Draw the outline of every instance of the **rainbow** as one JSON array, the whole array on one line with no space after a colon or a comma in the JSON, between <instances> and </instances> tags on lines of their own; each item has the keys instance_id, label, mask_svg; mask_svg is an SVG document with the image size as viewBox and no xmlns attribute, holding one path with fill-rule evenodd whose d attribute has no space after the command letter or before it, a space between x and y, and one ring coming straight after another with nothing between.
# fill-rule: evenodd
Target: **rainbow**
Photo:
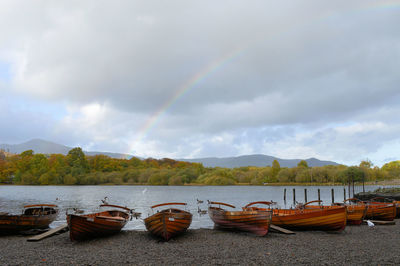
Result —
<instances>
[{"instance_id":1,"label":"rainbow","mask_svg":"<svg viewBox=\"0 0 400 266\"><path fill-rule=\"evenodd\" d=\"M171 97L152 114L143 125L139 128L136 139L133 145L130 146L130 150L132 151L136 143L142 140L146 134L156 123L160 118L169 108L189 91L208 77L244 53L244 51L248 49L254 41L248 42L245 46L237 47L234 49L208 64L180 86ZM307 24L311 24L317 21L321 21L342 15L347 15L352 14L355 12L363 12L373 10L388 10L400 7L400 0L378 0L378 1L367 3L363 6L345 11L342 14L338 12L323 16L318 16L313 20ZM288 33L293 32L294 29L285 32ZM298 24L295 28L299 28ZM282 31L278 34L281 35Z\"/></svg>"},{"instance_id":2,"label":"rainbow","mask_svg":"<svg viewBox=\"0 0 400 266\"><path fill-rule=\"evenodd\" d=\"M191 89L203 81L208 77L233 60L241 55L245 49L243 48L237 48L232 51L211 62L185 82L184 84L180 86L170 98L161 106L156 110L138 131L138 140L141 140L150 129L152 128L162 115L164 113L176 102L181 98Z\"/></svg>"}]
</instances>

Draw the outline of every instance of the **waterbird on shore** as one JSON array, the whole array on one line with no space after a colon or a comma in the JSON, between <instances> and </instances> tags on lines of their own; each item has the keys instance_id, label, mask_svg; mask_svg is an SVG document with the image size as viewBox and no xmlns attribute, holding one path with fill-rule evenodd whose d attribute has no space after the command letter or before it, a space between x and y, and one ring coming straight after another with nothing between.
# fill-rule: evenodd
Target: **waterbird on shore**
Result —
<instances>
[{"instance_id":1,"label":"waterbird on shore","mask_svg":"<svg viewBox=\"0 0 400 266\"><path fill-rule=\"evenodd\" d=\"M200 215L205 214L207 214L207 210L201 210L198 206L198 212Z\"/></svg>"},{"instance_id":2,"label":"waterbird on shore","mask_svg":"<svg viewBox=\"0 0 400 266\"><path fill-rule=\"evenodd\" d=\"M367 223L369 227L373 227L376 225L374 223L369 220L367 220Z\"/></svg>"},{"instance_id":3,"label":"waterbird on shore","mask_svg":"<svg viewBox=\"0 0 400 266\"><path fill-rule=\"evenodd\" d=\"M79 214L85 213L84 212L84 211L80 209L74 208L73 209L74 213Z\"/></svg>"},{"instance_id":4,"label":"waterbird on shore","mask_svg":"<svg viewBox=\"0 0 400 266\"><path fill-rule=\"evenodd\" d=\"M199 204L203 203L203 200L201 200L197 199L197 204Z\"/></svg>"}]
</instances>

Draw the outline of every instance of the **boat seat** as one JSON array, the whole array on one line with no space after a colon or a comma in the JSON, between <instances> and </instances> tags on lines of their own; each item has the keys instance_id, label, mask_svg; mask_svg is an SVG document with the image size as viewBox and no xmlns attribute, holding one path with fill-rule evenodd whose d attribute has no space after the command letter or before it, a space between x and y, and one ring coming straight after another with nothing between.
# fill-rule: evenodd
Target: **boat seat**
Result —
<instances>
[{"instance_id":1,"label":"boat seat","mask_svg":"<svg viewBox=\"0 0 400 266\"><path fill-rule=\"evenodd\" d=\"M117 220L121 221L126 220L122 217L116 216L96 216L96 218L105 219Z\"/></svg>"}]
</instances>

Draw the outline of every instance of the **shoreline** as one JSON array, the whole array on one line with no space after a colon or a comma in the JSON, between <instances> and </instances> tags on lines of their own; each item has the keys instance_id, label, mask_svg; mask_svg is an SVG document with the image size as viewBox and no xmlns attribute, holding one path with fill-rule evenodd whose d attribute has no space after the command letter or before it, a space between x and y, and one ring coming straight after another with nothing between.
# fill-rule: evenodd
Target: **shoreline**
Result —
<instances>
[{"instance_id":1,"label":"shoreline","mask_svg":"<svg viewBox=\"0 0 400 266\"><path fill-rule=\"evenodd\" d=\"M213 186L217 187L222 186L220 187L227 186L262 186L260 187L267 186L348 186L348 184L336 183L316 183L318 182L310 183L295 183L297 182L292 183L288 182L289 183L267 183L263 185L253 185L249 183L241 183L233 185L217 185L195 184L195 183L180 185L173 185L178 187L183 186L181 187L190 186ZM57 185L37 185L15 184L8 184L0 183L0 186L30 186L34 187L41 186L152 186L156 187L158 186L167 187L172 185L152 185L147 184L127 183L120 184L108 183L93 185L67 185L63 184ZM387 180L375 182L369 181L364 184L367 186L400 186L400 179L393 180ZM362 183L355 183L355 186L362 186Z\"/></svg>"},{"instance_id":2,"label":"shoreline","mask_svg":"<svg viewBox=\"0 0 400 266\"><path fill-rule=\"evenodd\" d=\"M333 264L346 265L376 264L395 265L400 261L400 253L396 250L400 245L400 224L393 225L369 227L365 225L357 226L347 226L343 232L337 233L330 233L318 231L299 231L294 235L287 235L269 232L266 237L258 237L248 233L223 231L208 229L189 229L186 233L167 242L163 242L153 237L147 231L123 231L117 235L80 242L70 242L68 232L45 239L39 242L26 242L27 236L0 236L0 265L35 265L43 263L54 265L161 265L169 264L176 265L200 264L223 265L266 265L296 265L300 264L315 265L329 265Z\"/></svg>"}]
</instances>

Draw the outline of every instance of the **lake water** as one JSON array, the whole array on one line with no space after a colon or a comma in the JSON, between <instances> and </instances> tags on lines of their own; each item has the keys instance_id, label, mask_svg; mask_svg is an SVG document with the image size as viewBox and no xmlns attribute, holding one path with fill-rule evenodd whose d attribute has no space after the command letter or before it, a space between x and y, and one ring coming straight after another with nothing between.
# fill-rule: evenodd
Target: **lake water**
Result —
<instances>
[{"instance_id":1,"label":"lake water","mask_svg":"<svg viewBox=\"0 0 400 266\"><path fill-rule=\"evenodd\" d=\"M198 209L207 210L207 200L214 201L220 201L234 205L239 208L253 201L268 201L272 200L278 203L278 206L290 208L293 202L293 188L296 188L296 200L304 203L304 188L307 188L308 201L318 199L318 188L321 192L321 199L327 204L331 204L331 188L335 188L335 202L343 202L343 186L237 186L0 186L0 211L20 214L23 205L41 203L57 204L61 210L57 220L51 224L51 228L65 223L65 211L69 208L78 208L88 212L98 211L101 200L107 197L110 204L126 206L142 213L142 218L146 218L151 212L150 206L160 203L171 202L187 202L187 208L193 215L193 220L190 228L212 228L213 224L208 215L198 215ZM123 230L144 230L145 226L141 219L132 219ZM283 190L287 188L287 204L285 205L283 199ZM375 190L380 186L365 186L366 191ZM199 205L197 199L205 201Z\"/></svg>"}]
</instances>

